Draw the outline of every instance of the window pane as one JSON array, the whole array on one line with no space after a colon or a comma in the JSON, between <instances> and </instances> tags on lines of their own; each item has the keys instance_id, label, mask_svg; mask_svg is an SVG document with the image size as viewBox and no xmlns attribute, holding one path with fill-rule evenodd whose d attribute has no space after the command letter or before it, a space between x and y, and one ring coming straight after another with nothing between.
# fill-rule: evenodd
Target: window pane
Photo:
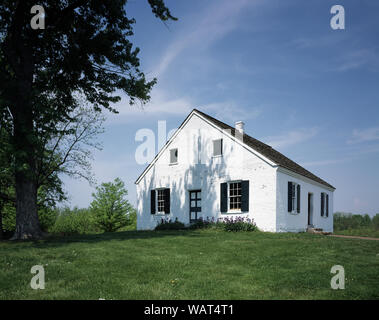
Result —
<instances>
[{"instance_id":1,"label":"window pane","mask_svg":"<svg viewBox=\"0 0 379 320\"><path fill-rule=\"evenodd\" d=\"M200 199L201 199L201 192L197 192L197 198Z\"/></svg>"},{"instance_id":2,"label":"window pane","mask_svg":"<svg viewBox=\"0 0 379 320\"><path fill-rule=\"evenodd\" d=\"M222 139L217 139L219 140L214 140L213 143L213 155L215 156L222 155Z\"/></svg>"},{"instance_id":3,"label":"window pane","mask_svg":"<svg viewBox=\"0 0 379 320\"><path fill-rule=\"evenodd\" d=\"M191 207L196 207L196 201L191 201Z\"/></svg>"},{"instance_id":4,"label":"window pane","mask_svg":"<svg viewBox=\"0 0 379 320\"><path fill-rule=\"evenodd\" d=\"M178 149L174 149L170 150L170 163L174 163L178 162Z\"/></svg>"},{"instance_id":5,"label":"window pane","mask_svg":"<svg viewBox=\"0 0 379 320\"><path fill-rule=\"evenodd\" d=\"M196 197L196 193L195 192L191 192L191 199L195 199Z\"/></svg>"},{"instance_id":6,"label":"window pane","mask_svg":"<svg viewBox=\"0 0 379 320\"><path fill-rule=\"evenodd\" d=\"M241 209L241 195L242 191L241 187L242 183L240 182L233 182L229 184L229 206L231 210L237 210Z\"/></svg>"},{"instance_id":7,"label":"window pane","mask_svg":"<svg viewBox=\"0 0 379 320\"><path fill-rule=\"evenodd\" d=\"M159 189L158 191L157 189L157 206L158 212L163 212L165 211L164 202L164 191L163 189Z\"/></svg>"}]
</instances>

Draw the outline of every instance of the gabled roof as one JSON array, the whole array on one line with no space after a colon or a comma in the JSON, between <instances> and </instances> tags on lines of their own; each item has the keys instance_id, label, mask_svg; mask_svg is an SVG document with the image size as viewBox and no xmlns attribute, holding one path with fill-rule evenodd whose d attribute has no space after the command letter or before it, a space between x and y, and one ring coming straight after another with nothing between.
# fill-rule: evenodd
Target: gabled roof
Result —
<instances>
[{"instance_id":1,"label":"gabled roof","mask_svg":"<svg viewBox=\"0 0 379 320\"><path fill-rule=\"evenodd\" d=\"M322 179L313 174L304 168L288 158L268 145L244 133L243 138L243 143L263 156L270 160L277 165L298 174L308 178L314 181L333 189L335 189L334 187ZM167 146L177 133L182 127L193 113L196 113L204 118L210 122L217 127L223 130L228 130L232 136L235 136L235 128L200 111L194 108L192 111L181 124L176 132L155 157L151 163L145 169L137 179L136 182L137 184L138 182L154 163L157 159L159 155Z\"/></svg>"},{"instance_id":2,"label":"gabled roof","mask_svg":"<svg viewBox=\"0 0 379 320\"><path fill-rule=\"evenodd\" d=\"M301 175L317 182L330 188L335 189L334 187L322 179L318 177L295 162L285 156L268 145L244 133L243 138L243 142L251 148L255 150L275 163L279 166ZM193 110L198 113L211 122L215 125L223 129L230 130L232 135L235 136L235 128L224 123L196 109Z\"/></svg>"}]
</instances>

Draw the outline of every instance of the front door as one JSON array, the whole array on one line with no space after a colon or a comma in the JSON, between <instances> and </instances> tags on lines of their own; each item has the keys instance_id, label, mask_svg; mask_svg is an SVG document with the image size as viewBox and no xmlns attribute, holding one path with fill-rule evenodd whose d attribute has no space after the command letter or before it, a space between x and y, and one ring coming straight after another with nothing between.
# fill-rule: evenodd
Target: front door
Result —
<instances>
[{"instance_id":1,"label":"front door","mask_svg":"<svg viewBox=\"0 0 379 320\"><path fill-rule=\"evenodd\" d=\"M190 223L198 220L198 213L201 212L201 190L195 190L189 192L190 200Z\"/></svg>"}]
</instances>

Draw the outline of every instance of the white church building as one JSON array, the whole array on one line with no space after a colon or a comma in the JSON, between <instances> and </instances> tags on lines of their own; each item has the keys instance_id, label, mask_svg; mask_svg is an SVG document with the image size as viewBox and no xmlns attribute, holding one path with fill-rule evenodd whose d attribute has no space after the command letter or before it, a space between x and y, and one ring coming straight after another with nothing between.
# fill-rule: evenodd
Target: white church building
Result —
<instances>
[{"instance_id":1,"label":"white church building","mask_svg":"<svg viewBox=\"0 0 379 320\"><path fill-rule=\"evenodd\" d=\"M297 232L306 231L308 227L317 228L333 233L333 195L335 188L331 185L269 146L244 133L244 123L240 121L232 127L194 108L188 116L135 182L137 190L137 230L152 230L163 219L179 220L187 225L200 218L209 219L244 217L253 219L259 229L263 231L280 232Z\"/></svg>"}]
</instances>

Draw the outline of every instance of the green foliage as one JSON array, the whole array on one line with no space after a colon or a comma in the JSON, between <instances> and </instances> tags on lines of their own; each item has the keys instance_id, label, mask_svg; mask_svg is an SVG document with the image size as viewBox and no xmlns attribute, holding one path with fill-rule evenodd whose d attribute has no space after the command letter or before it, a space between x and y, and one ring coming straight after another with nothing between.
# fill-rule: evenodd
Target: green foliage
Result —
<instances>
[{"instance_id":1,"label":"green foliage","mask_svg":"<svg viewBox=\"0 0 379 320\"><path fill-rule=\"evenodd\" d=\"M106 232L114 232L132 222L128 215L132 212L132 207L126 198L127 192L123 181L117 178L113 182L103 183L98 187L96 189L96 193L91 194L94 198L90 206L91 211L93 212L95 224L102 230Z\"/></svg>"},{"instance_id":2,"label":"green foliage","mask_svg":"<svg viewBox=\"0 0 379 320\"><path fill-rule=\"evenodd\" d=\"M176 218L175 221L171 221L170 219L166 219L162 218L155 228L155 230L180 230L185 229L185 225Z\"/></svg>"},{"instance_id":3,"label":"green foliage","mask_svg":"<svg viewBox=\"0 0 379 320\"><path fill-rule=\"evenodd\" d=\"M349 213L337 212L333 215L334 223L334 230L337 231L356 229L365 228L372 228L379 223L377 221L379 218L376 218L376 216L371 219L369 215L366 214L364 215L353 214Z\"/></svg>"},{"instance_id":4,"label":"green foliage","mask_svg":"<svg viewBox=\"0 0 379 320\"><path fill-rule=\"evenodd\" d=\"M56 209L57 218L54 225L48 229L50 233L62 235L86 234L93 233L99 231L95 224L90 209L80 209L76 207L72 209L66 207L61 209Z\"/></svg>"},{"instance_id":5,"label":"green foliage","mask_svg":"<svg viewBox=\"0 0 379 320\"><path fill-rule=\"evenodd\" d=\"M61 187L61 182L59 179L54 186L54 184L43 186L44 190L48 189L49 199L46 198L46 192L38 192L38 213L40 225L42 230L46 232L54 225L56 220L58 216L58 212L55 208L57 201L65 199L65 195L63 191L59 191ZM3 204L2 211L3 225L3 229L9 231L14 231L16 224L16 214L15 203L12 201L8 201ZM13 186L9 188L13 189Z\"/></svg>"},{"instance_id":6,"label":"green foliage","mask_svg":"<svg viewBox=\"0 0 379 320\"><path fill-rule=\"evenodd\" d=\"M207 219L205 220L201 218L191 223L188 228L192 230L199 229L203 229L218 228L222 228L221 224L212 220Z\"/></svg>"},{"instance_id":7,"label":"green foliage","mask_svg":"<svg viewBox=\"0 0 379 320\"><path fill-rule=\"evenodd\" d=\"M43 207L38 210L38 212L39 220L41 228L44 232L48 232L55 224L59 214L58 210L53 208L47 207Z\"/></svg>"},{"instance_id":8,"label":"green foliage","mask_svg":"<svg viewBox=\"0 0 379 320\"><path fill-rule=\"evenodd\" d=\"M26 218L16 221L23 224L15 238L34 237L39 238L41 234L38 225L36 190L46 182L41 180L42 174L44 180L50 178L51 171L62 165L61 160L65 161L66 168L60 168L62 173L67 173L67 166L73 163L53 145L47 149L47 142L74 133L71 129L57 124L75 123L75 114L82 104L78 96L83 97L85 104L91 105L91 110L100 111L106 109L118 113L111 105L120 101L122 94L128 96L130 105L136 102L146 103L150 98L150 92L157 79L147 79L140 67L139 53L140 49L133 44L133 26L136 20L128 14L132 11L127 8L127 0L104 1L96 0L91 1L41 0L37 4L44 8L47 17L45 30L33 30L30 26L32 16L29 9L36 4L33 0L16 1L10 0L1 0L0 5L0 126L6 124L13 136L10 143L9 153L14 159L12 171L16 173L18 178L16 185L17 192L29 193L19 199L25 202L16 210ZM163 21L176 20L165 5L163 0L148 0L150 7L154 15ZM68 145L76 162L72 174L82 175L74 169L85 166L86 152L76 152ZM48 162L47 170L41 174L41 164ZM34 203L24 210L28 205L27 201L22 199L32 199ZM26 182L30 188L21 188ZM74 134L75 139L82 136Z\"/></svg>"},{"instance_id":9,"label":"green foliage","mask_svg":"<svg viewBox=\"0 0 379 320\"><path fill-rule=\"evenodd\" d=\"M378 213L373 217L372 221L373 227L377 230L379 230L379 213Z\"/></svg>"},{"instance_id":10,"label":"green foliage","mask_svg":"<svg viewBox=\"0 0 379 320\"><path fill-rule=\"evenodd\" d=\"M131 207L130 206L130 210L128 215L127 230L136 230L137 228L137 212L135 208Z\"/></svg>"},{"instance_id":11,"label":"green foliage","mask_svg":"<svg viewBox=\"0 0 379 320\"><path fill-rule=\"evenodd\" d=\"M340 212L336 212L333 217L334 217L334 233L342 235L361 236L368 237L372 237L379 238L379 213L372 217L371 219L369 215L362 215L347 213Z\"/></svg>"},{"instance_id":12,"label":"green foliage","mask_svg":"<svg viewBox=\"0 0 379 320\"><path fill-rule=\"evenodd\" d=\"M2 211L3 219L3 230L10 231L14 232L13 231L15 230L16 218L16 211L14 206L13 203L9 202L7 202L3 207Z\"/></svg>"},{"instance_id":13,"label":"green foliage","mask_svg":"<svg viewBox=\"0 0 379 320\"><path fill-rule=\"evenodd\" d=\"M238 217L238 216L234 218L225 218L221 219L221 222L225 231L237 232L238 231L257 231L258 229L253 219L242 217Z\"/></svg>"},{"instance_id":14,"label":"green foliage","mask_svg":"<svg viewBox=\"0 0 379 320\"><path fill-rule=\"evenodd\" d=\"M252 219L238 216L234 218L222 218L215 221L214 218L210 219L209 218L205 219L200 218L189 226L189 229L216 229L235 232L240 231L257 231L258 229L256 225Z\"/></svg>"}]
</instances>

